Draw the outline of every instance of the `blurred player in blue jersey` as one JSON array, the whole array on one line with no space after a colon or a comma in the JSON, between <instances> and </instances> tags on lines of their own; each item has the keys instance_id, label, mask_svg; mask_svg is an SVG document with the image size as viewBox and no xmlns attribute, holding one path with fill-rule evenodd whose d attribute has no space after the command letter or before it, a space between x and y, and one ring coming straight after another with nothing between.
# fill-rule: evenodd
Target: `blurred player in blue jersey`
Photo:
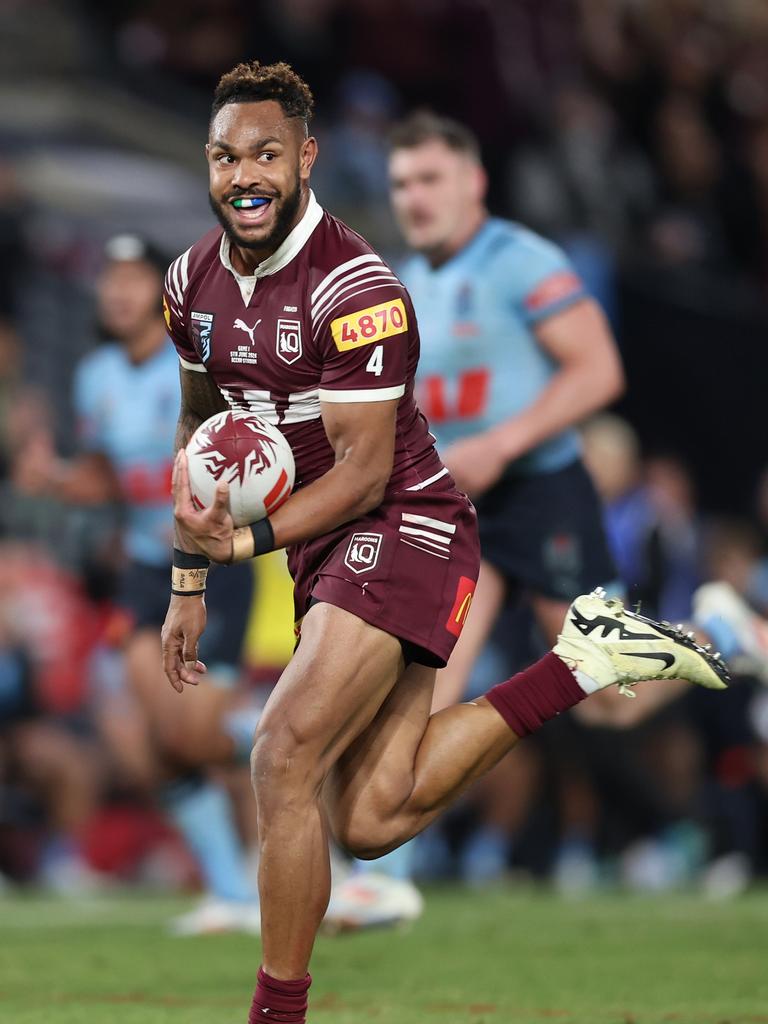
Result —
<instances>
[{"instance_id":1,"label":"blurred player in blue jersey","mask_svg":"<svg viewBox=\"0 0 768 1024\"><path fill-rule=\"evenodd\" d=\"M246 764L258 712L251 708L233 711L234 689L240 675L240 657L251 598L253 573L246 563L213 573L208 592L208 626L200 651L209 668L205 683L180 695L166 686L160 658L160 631L167 605L167 583L172 545L170 502L171 461L179 405L178 358L166 331L161 299L165 259L141 238L123 234L107 243L105 264L97 284L100 323L112 340L89 353L75 370L74 397L81 453L67 462L37 444L23 458L27 490L48 490L61 499L86 504L119 501L124 508L124 562L117 601L129 614L132 629L124 653L124 671L137 702L128 703L125 691L102 695L101 717L118 760L133 777L153 778L159 783L162 803L198 860L209 893L200 906L174 923L179 935L234 929L258 931L259 911L255 890L246 870L227 795L204 771L206 765L231 763L241 751Z\"/></svg>"},{"instance_id":2,"label":"blurred player in blue jersey","mask_svg":"<svg viewBox=\"0 0 768 1024\"><path fill-rule=\"evenodd\" d=\"M418 380L420 403L437 438L440 452L458 483L475 500L480 522L483 568L468 624L437 687L443 706L461 698L471 669L510 591L525 593L548 644L555 641L569 603L577 593L614 582L615 572L602 530L600 504L581 459L575 425L619 396L624 386L618 351L606 319L559 248L517 224L491 217L485 207L486 179L475 138L458 123L423 112L402 123L393 135L390 174L393 209L408 245L416 253L400 271L413 299L421 326L421 354Z\"/></svg>"}]
</instances>

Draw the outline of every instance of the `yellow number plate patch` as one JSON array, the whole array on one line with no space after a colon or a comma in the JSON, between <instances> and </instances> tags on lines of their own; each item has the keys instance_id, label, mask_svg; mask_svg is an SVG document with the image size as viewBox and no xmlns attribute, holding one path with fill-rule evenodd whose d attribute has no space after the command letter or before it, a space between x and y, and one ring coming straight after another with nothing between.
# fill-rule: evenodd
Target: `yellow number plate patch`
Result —
<instances>
[{"instance_id":1,"label":"yellow number plate patch","mask_svg":"<svg viewBox=\"0 0 768 1024\"><path fill-rule=\"evenodd\" d=\"M407 331L408 327L406 311L402 299L398 298L334 320L330 326L335 345L339 351L347 351L371 344Z\"/></svg>"}]
</instances>

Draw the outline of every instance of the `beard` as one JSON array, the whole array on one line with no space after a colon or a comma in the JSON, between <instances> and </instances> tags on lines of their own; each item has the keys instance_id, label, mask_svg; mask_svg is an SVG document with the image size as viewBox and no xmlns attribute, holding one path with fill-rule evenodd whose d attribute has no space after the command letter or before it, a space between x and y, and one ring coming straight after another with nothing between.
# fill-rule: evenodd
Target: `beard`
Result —
<instances>
[{"instance_id":1,"label":"beard","mask_svg":"<svg viewBox=\"0 0 768 1024\"><path fill-rule=\"evenodd\" d=\"M297 172L294 188L285 194L277 193L269 197L276 210L274 225L270 233L258 240L242 236L231 222L225 211L231 209L229 200L239 195L246 196L252 194L247 190L238 190L230 194L222 201L217 200L209 191L209 204L231 244L241 248L274 252L284 240L294 225L294 221L301 202L301 182Z\"/></svg>"}]
</instances>

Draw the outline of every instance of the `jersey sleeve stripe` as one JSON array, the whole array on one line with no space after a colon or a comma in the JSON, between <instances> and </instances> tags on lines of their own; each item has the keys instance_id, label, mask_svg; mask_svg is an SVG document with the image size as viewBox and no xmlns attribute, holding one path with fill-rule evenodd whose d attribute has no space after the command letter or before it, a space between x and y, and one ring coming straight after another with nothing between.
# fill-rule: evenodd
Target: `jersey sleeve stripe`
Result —
<instances>
[{"instance_id":1,"label":"jersey sleeve stripe","mask_svg":"<svg viewBox=\"0 0 768 1024\"><path fill-rule=\"evenodd\" d=\"M174 293L172 289L172 281L171 276L172 264L166 273L164 285L167 293L169 297L177 298Z\"/></svg>"},{"instance_id":2,"label":"jersey sleeve stripe","mask_svg":"<svg viewBox=\"0 0 768 1024\"><path fill-rule=\"evenodd\" d=\"M175 278L175 274L178 258L170 266L166 275L166 289L170 295L174 298L176 302L180 305L182 301L182 297L176 286Z\"/></svg>"},{"instance_id":3,"label":"jersey sleeve stripe","mask_svg":"<svg viewBox=\"0 0 768 1024\"><path fill-rule=\"evenodd\" d=\"M169 295L173 297L178 305L182 306L184 293L188 284L188 268L190 252L192 247L190 247L170 264L165 279L165 287Z\"/></svg>"},{"instance_id":4,"label":"jersey sleeve stripe","mask_svg":"<svg viewBox=\"0 0 768 1024\"><path fill-rule=\"evenodd\" d=\"M313 320L320 317L337 301L337 297L343 293L344 289L357 284L380 278L397 280L392 272L387 266L383 264L379 267L365 267L350 274L341 279L325 294L317 305L312 307L312 314Z\"/></svg>"},{"instance_id":5,"label":"jersey sleeve stripe","mask_svg":"<svg viewBox=\"0 0 768 1024\"><path fill-rule=\"evenodd\" d=\"M191 362L179 355L179 360L182 367L191 371L207 373L207 370L204 364Z\"/></svg>"},{"instance_id":6,"label":"jersey sleeve stripe","mask_svg":"<svg viewBox=\"0 0 768 1024\"><path fill-rule=\"evenodd\" d=\"M390 400L402 397L405 391L405 384L386 388L374 389L334 390L324 388L319 388L319 397L321 402L342 403L374 402Z\"/></svg>"},{"instance_id":7,"label":"jersey sleeve stripe","mask_svg":"<svg viewBox=\"0 0 768 1024\"><path fill-rule=\"evenodd\" d=\"M188 266L191 247L182 254L180 266L181 284L181 292L183 296L188 284Z\"/></svg>"},{"instance_id":8,"label":"jersey sleeve stripe","mask_svg":"<svg viewBox=\"0 0 768 1024\"><path fill-rule=\"evenodd\" d=\"M179 257L175 262L173 266L173 277L175 294L180 303L183 299L183 292L181 287L180 266L182 257Z\"/></svg>"},{"instance_id":9,"label":"jersey sleeve stripe","mask_svg":"<svg viewBox=\"0 0 768 1024\"><path fill-rule=\"evenodd\" d=\"M358 256L339 265L320 282L313 292L310 300L313 307L320 297L340 276L365 263L383 263L383 260L375 252Z\"/></svg>"}]
</instances>

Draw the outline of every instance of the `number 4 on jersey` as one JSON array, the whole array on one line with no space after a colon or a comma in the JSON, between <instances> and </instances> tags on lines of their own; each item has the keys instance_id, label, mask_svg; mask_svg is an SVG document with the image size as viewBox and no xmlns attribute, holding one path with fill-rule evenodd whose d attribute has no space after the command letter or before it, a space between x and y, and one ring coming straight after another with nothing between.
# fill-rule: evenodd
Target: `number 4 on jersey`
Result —
<instances>
[{"instance_id":1,"label":"number 4 on jersey","mask_svg":"<svg viewBox=\"0 0 768 1024\"><path fill-rule=\"evenodd\" d=\"M373 373L376 377L380 376L383 370L383 345L377 345L374 349L370 357L366 366L366 372Z\"/></svg>"}]
</instances>

